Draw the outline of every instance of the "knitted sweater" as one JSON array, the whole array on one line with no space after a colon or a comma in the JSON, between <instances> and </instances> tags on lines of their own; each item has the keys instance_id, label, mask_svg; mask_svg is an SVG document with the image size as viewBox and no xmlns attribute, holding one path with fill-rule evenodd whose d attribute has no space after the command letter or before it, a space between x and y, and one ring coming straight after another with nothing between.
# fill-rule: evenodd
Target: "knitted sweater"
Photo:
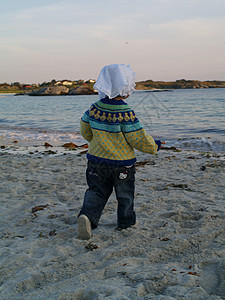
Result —
<instances>
[{"instance_id":1,"label":"knitted sweater","mask_svg":"<svg viewBox=\"0 0 225 300\"><path fill-rule=\"evenodd\" d=\"M135 155L134 148L140 151L152 154L156 153L158 149L158 146L150 135L147 135L145 131L142 127L133 110L122 100L109 99L107 97L100 100L93 104L88 111L86 111L81 119L81 135L90 143L87 155L88 159L95 162L104 162L118 166L129 166L135 163L136 160Z\"/></svg>"}]
</instances>

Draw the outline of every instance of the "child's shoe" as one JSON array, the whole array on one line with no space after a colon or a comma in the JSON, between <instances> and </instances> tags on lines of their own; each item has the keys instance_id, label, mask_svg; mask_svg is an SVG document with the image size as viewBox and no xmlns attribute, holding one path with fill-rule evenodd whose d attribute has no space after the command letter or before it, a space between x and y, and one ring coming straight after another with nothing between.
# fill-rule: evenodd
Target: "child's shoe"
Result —
<instances>
[{"instance_id":1,"label":"child's shoe","mask_svg":"<svg viewBox=\"0 0 225 300\"><path fill-rule=\"evenodd\" d=\"M91 238L91 223L86 215L80 215L78 218L78 236L80 239L87 240Z\"/></svg>"}]
</instances>

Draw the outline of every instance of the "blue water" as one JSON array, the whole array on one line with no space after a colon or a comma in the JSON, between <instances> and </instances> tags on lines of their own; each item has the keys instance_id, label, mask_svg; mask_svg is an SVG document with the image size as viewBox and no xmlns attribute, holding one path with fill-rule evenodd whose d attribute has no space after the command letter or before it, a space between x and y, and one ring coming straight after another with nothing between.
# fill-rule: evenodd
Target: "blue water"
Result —
<instances>
[{"instance_id":1,"label":"blue water","mask_svg":"<svg viewBox=\"0 0 225 300\"><path fill-rule=\"evenodd\" d=\"M155 138L159 138L166 142L166 146L174 146L183 149L208 150L224 152L225 148L225 89L190 89L186 90L176 90L160 92L135 92L126 100L136 113L144 128ZM56 143L77 141L84 142L82 138L79 134L79 128L80 118L85 110L94 102L99 98L95 95L85 96L52 96L38 97L26 96L0 95L0 138L25 142L47 141Z\"/></svg>"}]
</instances>

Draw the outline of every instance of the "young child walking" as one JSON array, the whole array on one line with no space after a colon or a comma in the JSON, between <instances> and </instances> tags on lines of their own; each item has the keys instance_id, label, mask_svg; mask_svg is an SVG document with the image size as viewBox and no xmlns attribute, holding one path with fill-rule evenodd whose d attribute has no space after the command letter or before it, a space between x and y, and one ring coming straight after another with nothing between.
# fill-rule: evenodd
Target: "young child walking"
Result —
<instances>
[{"instance_id":1,"label":"young child walking","mask_svg":"<svg viewBox=\"0 0 225 300\"><path fill-rule=\"evenodd\" d=\"M85 194L83 205L78 217L78 236L82 239L90 239L92 234L91 230L97 227L103 210L114 188L118 204L117 213L117 229L122 230L136 224L136 217L134 209L135 167L134 165L136 161L134 148L147 153L154 154L160 149L161 141L156 141L149 135L145 131L139 121L134 112L124 100L134 91L135 83L135 74L130 67L123 64L112 64L104 67L101 71L94 87L98 92L100 100L95 103L86 111L81 119L81 134L89 143L89 147L87 155L88 162L86 173L88 188Z\"/></svg>"}]
</instances>

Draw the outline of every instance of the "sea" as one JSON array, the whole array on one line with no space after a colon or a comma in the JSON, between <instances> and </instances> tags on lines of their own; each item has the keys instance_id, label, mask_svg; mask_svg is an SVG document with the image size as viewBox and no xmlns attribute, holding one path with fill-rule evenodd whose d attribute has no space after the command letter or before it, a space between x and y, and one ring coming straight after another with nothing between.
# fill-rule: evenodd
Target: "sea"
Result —
<instances>
[{"instance_id":1,"label":"sea","mask_svg":"<svg viewBox=\"0 0 225 300\"><path fill-rule=\"evenodd\" d=\"M135 91L126 101L135 112L142 125L150 135L165 142L165 147L175 147L179 149L184 149L202 151L225 152L225 89L214 88L210 89L186 89L159 91ZM46 142L53 145L61 145L68 142L79 144L85 143L79 132L80 119L84 112L89 108L91 104L98 100L98 95L60 96L16 96L12 94L0 94L0 147L4 143L16 142L22 145L40 145Z\"/></svg>"}]
</instances>

